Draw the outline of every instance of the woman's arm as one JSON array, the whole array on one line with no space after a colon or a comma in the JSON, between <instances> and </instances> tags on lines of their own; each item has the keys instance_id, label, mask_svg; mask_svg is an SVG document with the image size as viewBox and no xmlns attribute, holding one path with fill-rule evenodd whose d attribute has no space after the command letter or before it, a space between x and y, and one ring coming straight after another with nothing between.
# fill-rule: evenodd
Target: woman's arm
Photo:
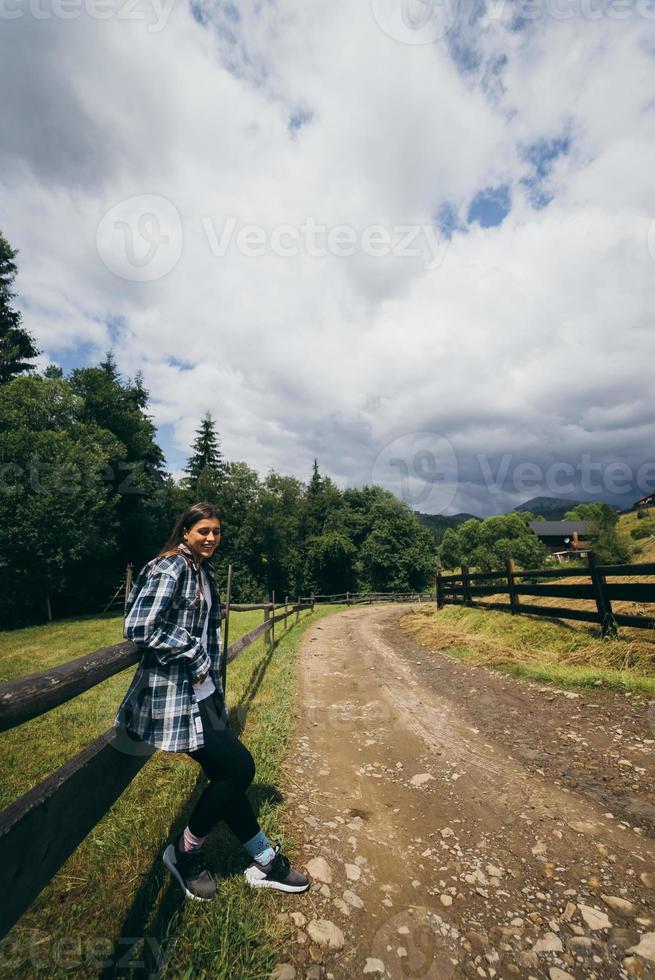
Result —
<instances>
[{"instance_id":1,"label":"woman's arm","mask_svg":"<svg viewBox=\"0 0 655 980\"><path fill-rule=\"evenodd\" d=\"M151 572L140 590L125 620L124 635L136 644L152 650L159 663L166 666L172 663L187 662L193 682L207 673L210 667L210 659L202 645L185 629L166 621L166 614L173 600L178 579L172 571Z\"/></svg>"}]
</instances>

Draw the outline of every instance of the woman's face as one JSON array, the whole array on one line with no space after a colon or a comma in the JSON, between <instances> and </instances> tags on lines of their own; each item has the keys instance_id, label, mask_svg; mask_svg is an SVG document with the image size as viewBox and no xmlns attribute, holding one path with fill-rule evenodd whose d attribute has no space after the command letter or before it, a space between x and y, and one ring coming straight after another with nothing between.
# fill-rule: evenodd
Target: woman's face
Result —
<instances>
[{"instance_id":1,"label":"woman's face","mask_svg":"<svg viewBox=\"0 0 655 980\"><path fill-rule=\"evenodd\" d=\"M214 518L209 518L198 521L186 532L184 540L199 562L212 556L219 544L221 532L220 522Z\"/></svg>"}]
</instances>

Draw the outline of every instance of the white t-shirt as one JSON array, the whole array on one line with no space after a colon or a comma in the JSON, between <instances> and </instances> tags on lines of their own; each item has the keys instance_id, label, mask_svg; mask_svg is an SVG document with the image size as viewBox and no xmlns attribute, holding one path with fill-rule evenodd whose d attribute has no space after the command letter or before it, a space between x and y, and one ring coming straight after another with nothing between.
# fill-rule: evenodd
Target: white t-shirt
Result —
<instances>
[{"instance_id":1,"label":"white t-shirt","mask_svg":"<svg viewBox=\"0 0 655 980\"><path fill-rule=\"evenodd\" d=\"M200 586L204 596L207 606L201 642L205 650L207 649L208 632L209 624L209 616L212 604L211 592L208 580L206 574L202 568L200 570ZM213 694L216 688L210 674L209 673L203 682L194 684L194 693L197 701L201 701ZM219 645L220 643L220 630L219 632Z\"/></svg>"}]
</instances>

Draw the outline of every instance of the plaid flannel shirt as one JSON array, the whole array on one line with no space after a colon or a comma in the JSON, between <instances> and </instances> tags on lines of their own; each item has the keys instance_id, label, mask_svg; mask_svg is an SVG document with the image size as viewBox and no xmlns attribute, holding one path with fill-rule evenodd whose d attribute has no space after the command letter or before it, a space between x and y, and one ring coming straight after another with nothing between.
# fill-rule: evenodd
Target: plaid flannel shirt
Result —
<instances>
[{"instance_id":1,"label":"plaid flannel shirt","mask_svg":"<svg viewBox=\"0 0 655 980\"><path fill-rule=\"evenodd\" d=\"M140 571L128 598L124 635L144 651L132 682L118 710L114 724L134 737L160 749L175 752L191 752L203 746L202 723L192 684L209 671L218 691L222 691L220 671L220 597L211 569L205 564L212 600L208 623L207 650L202 647L201 640L207 607L200 585L199 570L188 547L179 545L178 554L152 560Z\"/></svg>"}]
</instances>

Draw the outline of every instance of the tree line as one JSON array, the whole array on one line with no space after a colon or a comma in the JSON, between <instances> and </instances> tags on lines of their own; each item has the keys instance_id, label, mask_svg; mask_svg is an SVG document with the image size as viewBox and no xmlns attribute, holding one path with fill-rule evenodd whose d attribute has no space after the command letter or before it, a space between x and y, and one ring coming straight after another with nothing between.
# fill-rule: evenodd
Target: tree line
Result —
<instances>
[{"instance_id":1,"label":"tree line","mask_svg":"<svg viewBox=\"0 0 655 980\"><path fill-rule=\"evenodd\" d=\"M405 503L376 485L342 491L315 464L307 482L272 471L263 479L246 462L224 460L217 425L209 412L199 424L182 480L168 473L148 408L149 396L141 376L121 378L111 352L94 367L76 368L66 375L53 364L38 373L33 364L39 352L15 305L16 252L0 234L0 629L81 613L96 613L107 601L130 561L137 570L161 549L178 514L198 499L216 503L221 510L223 539L214 561L220 581L225 581L227 563L234 566L233 594L236 601L257 601L275 591L277 597L365 590L415 591L428 587L436 572L436 542Z\"/></svg>"},{"instance_id":2,"label":"tree line","mask_svg":"<svg viewBox=\"0 0 655 980\"><path fill-rule=\"evenodd\" d=\"M507 558L513 558L519 568L542 568L546 562L548 555L547 549L529 527L530 522L545 519L527 511L512 511L505 515L492 516L481 521L475 518L464 521L456 528L446 528L439 549L440 561L444 568L452 569L465 564L482 571L492 571L504 569ZM601 562L622 564L630 561L634 550L628 538L621 534L618 528L619 515L615 509L603 502L580 503L564 515L565 520L586 522L588 538Z\"/></svg>"},{"instance_id":3,"label":"tree line","mask_svg":"<svg viewBox=\"0 0 655 980\"><path fill-rule=\"evenodd\" d=\"M220 506L223 540L214 560L219 581L225 581L228 562L234 567L233 595L236 601L258 601L265 595L335 594L350 591L420 591L430 587L438 567L453 568L465 563L481 570L501 569L509 556L521 567L541 567L546 560L545 548L528 526L535 515L525 512L464 521L454 528L427 529L408 505L377 485L341 491L316 463L306 482L271 470L264 479L244 461L225 460L216 423L209 411L199 423L183 477L177 480L168 472L148 407L150 397L141 377L121 378L111 352L97 366L73 369L67 376L53 364L38 373L33 366L39 352L15 305L16 253L0 233L0 629L56 617L99 612L121 580L128 562L137 570L161 549L178 514L195 501L207 500ZM597 551L604 561L629 561L631 546L617 533L615 510L603 504L584 504L565 517L590 521Z\"/></svg>"}]
</instances>

